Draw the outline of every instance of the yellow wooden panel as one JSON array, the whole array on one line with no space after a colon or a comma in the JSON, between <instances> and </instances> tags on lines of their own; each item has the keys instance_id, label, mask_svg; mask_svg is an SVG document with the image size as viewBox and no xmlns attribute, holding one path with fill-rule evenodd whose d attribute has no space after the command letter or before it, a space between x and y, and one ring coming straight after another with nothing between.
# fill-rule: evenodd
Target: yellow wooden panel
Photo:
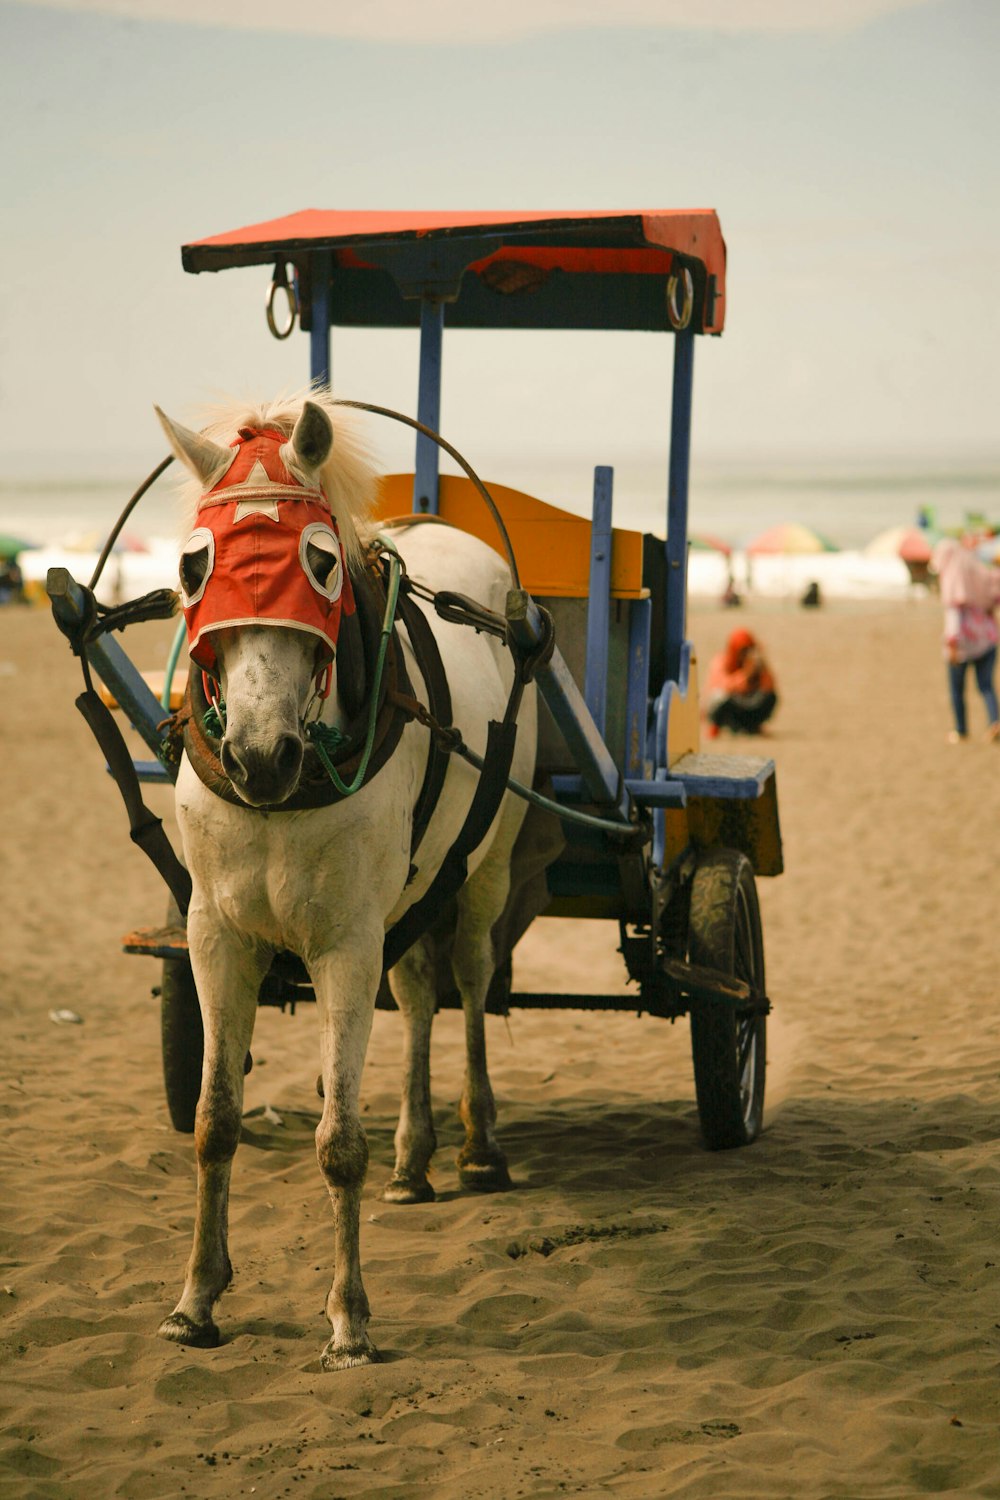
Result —
<instances>
[{"instance_id":1,"label":"yellow wooden panel","mask_svg":"<svg viewBox=\"0 0 1000 1500\"><path fill-rule=\"evenodd\" d=\"M699 698L697 662L693 654L689 666L687 693L683 697L678 690L672 697L667 727L667 756L668 766L672 766L685 754L697 752L700 747L701 715Z\"/></svg>"},{"instance_id":2,"label":"yellow wooden panel","mask_svg":"<svg viewBox=\"0 0 1000 1500\"><path fill-rule=\"evenodd\" d=\"M739 850L749 858L758 876L777 876L783 872L783 854L776 791L776 777L772 774L765 783L761 796L755 799L739 799L690 797L687 814L691 840L696 846L710 848L720 846Z\"/></svg>"},{"instance_id":3,"label":"yellow wooden panel","mask_svg":"<svg viewBox=\"0 0 1000 1500\"><path fill-rule=\"evenodd\" d=\"M487 487L507 527L523 586L537 596L587 598L589 591L591 522L583 518L505 486L488 483ZM503 555L503 548L492 516L472 482L465 477L446 475L439 480L439 518L487 542ZM611 595L617 598L642 598L642 533L614 528L612 542ZM396 474L383 477L375 518L385 520L411 515L413 475Z\"/></svg>"},{"instance_id":4,"label":"yellow wooden panel","mask_svg":"<svg viewBox=\"0 0 1000 1500\"><path fill-rule=\"evenodd\" d=\"M181 707L187 682L187 671L181 668L175 671L171 685L170 707L173 712ZM142 679L158 699L162 698L165 680L165 670L154 670L141 672ZM99 695L106 706L113 710L118 709L119 704L111 690L101 681L97 685Z\"/></svg>"}]
</instances>

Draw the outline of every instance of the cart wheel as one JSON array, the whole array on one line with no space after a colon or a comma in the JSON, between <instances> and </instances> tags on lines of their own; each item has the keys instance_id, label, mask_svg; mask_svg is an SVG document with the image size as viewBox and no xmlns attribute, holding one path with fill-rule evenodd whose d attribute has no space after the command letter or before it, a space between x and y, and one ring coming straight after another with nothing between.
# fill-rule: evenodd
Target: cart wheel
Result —
<instances>
[{"instance_id":1,"label":"cart wheel","mask_svg":"<svg viewBox=\"0 0 1000 1500\"><path fill-rule=\"evenodd\" d=\"M177 1131L190 1134L194 1131L196 1108L200 1092L204 1043L202 1018L190 961L185 958L163 960L160 994L161 1002L161 1035L164 1081L168 1108L172 1124ZM167 918L168 926L181 921L176 906L171 901Z\"/></svg>"},{"instance_id":2,"label":"cart wheel","mask_svg":"<svg viewBox=\"0 0 1000 1500\"><path fill-rule=\"evenodd\" d=\"M710 1151L747 1145L757 1138L762 1124L766 1065L766 1016L743 1014L723 1002L702 1001L691 1006L691 1037L697 1100L703 1138ZM759 907L752 865L742 853L729 849L716 849L703 855L691 883L689 950L691 963L713 967L747 981L756 997L766 994L763 943Z\"/></svg>"}]
</instances>

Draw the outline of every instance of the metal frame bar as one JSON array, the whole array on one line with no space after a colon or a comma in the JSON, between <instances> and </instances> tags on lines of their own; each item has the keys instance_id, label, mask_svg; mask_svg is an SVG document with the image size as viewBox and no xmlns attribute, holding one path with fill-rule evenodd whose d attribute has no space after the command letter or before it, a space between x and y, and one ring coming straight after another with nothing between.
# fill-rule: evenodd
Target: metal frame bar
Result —
<instances>
[{"instance_id":1,"label":"metal frame bar","mask_svg":"<svg viewBox=\"0 0 1000 1500\"><path fill-rule=\"evenodd\" d=\"M601 736L605 735L610 619L613 469L607 466L596 466L594 473L590 557L589 591L587 615L584 684L584 697L593 720Z\"/></svg>"},{"instance_id":2,"label":"metal frame bar","mask_svg":"<svg viewBox=\"0 0 1000 1500\"><path fill-rule=\"evenodd\" d=\"M681 685L686 625L688 493L693 382L694 334L690 329L675 334L672 395L666 542L667 572L666 595L666 678Z\"/></svg>"},{"instance_id":3,"label":"metal frame bar","mask_svg":"<svg viewBox=\"0 0 1000 1500\"><path fill-rule=\"evenodd\" d=\"M649 683L652 604L649 598L630 601L627 681L626 688L626 776L631 777L644 777L651 766L646 756L647 725L649 710Z\"/></svg>"},{"instance_id":4,"label":"metal frame bar","mask_svg":"<svg viewBox=\"0 0 1000 1500\"><path fill-rule=\"evenodd\" d=\"M420 308L420 341L417 419L434 432L440 432L440 424L444 315L444 302L424 295ZM413 512L437 514L439 507L439 446L432 440L418 431L416 441L413 505Z\"/></svg>"},{"instance_id":5,"label":"metal frame bar","mask_svg":"<svg viewBox=\"0 0 1000 1500\"><path fill-rule=\"evenodd\" d=\"M688 790L683 781L670 779L655 781L639 778L627 778L624 783L626 791L634 801L653 808L686 806ZM588 798L588 787L582 776L567 774L557 774L552 776L552 785L557 797L574 802L585 802ZM734 796L757 796L758 792L748 793L737 792L728 794Z\"/></svg>"},{"instance_id":6,"label":"metal frame bar","mask_svg":"<svg viewBox=\"0 0 1000 1500\"><path fill-rule=\"evenodd\" d=\"M331 354L330 282L331 272L331 253L327 250L317 250L310 254L310 368L312 381L327 387L331 385L332 360Z\"/></svg>"}]
</instances>

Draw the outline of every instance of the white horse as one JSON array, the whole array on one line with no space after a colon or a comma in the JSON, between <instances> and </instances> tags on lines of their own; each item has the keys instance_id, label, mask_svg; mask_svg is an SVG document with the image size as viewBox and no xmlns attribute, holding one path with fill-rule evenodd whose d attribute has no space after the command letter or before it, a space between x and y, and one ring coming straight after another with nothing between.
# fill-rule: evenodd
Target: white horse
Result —
<instances>
[{"instance_id":1,"label":"white horse","mask_svg":"<svg viewBox=\"0 0 1000 1500\"><path fill-rule=\"evenodd\" d=\"M180 1300L158 1332L185 1345L213 1346L220 1340L212 1308L232 1279L226 1223L231 1165L240 1135L244 1077L262 979L278 950L300 955L314 985L319 1023L324 1105L316 1134L317 1156L333 1205L333 1279L326 1310L333 1329L321 1363L329 1371L376 1361L359 1257L359 1211L369 1152L359 1116L359 1086L381 973L384 933L427 889L462 824L479 778L469 764L451 755L444 786L411 871L411 822L429 751L429 731L411 719L390 759L355 795L306 811L280 811L301 780L307 716L341 727L345 716L334 663L332 692L322 700L324 644L344 581L337 568L358 566L375 475L343 408L316 393L252 410L229 410L198 434L160 415L174 452L197 482L196 530L181 559L181 583L194 659L212 659L226 718L220 760L238 796L238 806L214 793L183 758L176 788L177 815L193 889L188 918L190 954L204 1022L204 1067L196 1119L197 1205L193 1247ZM525 805L507 793L486 838L469 861L469 879L460 892L451 964L466 1016L467 1063L461 1111L466 1137L458 1162L463 1185L488 1190L510 1186L506 1163L494 1133L495 1107L486 1068L484 1004L495 963L490 931L508 899L511 855ZM429 939L420 939L399 962L390 980L405 1025L405 1069L392 1179L383 1196L394 1202L426 1201L434 1196L426 1174L436 1144L430 1105L429 1045L435 1003L434 956ZM504 645L488 635L442 621L425 607L449 680L454 722L471 749L483 754L488 720L502 717L514 669ZM284 562L298 588L306 571L305 625L261 605L254 616L224 600L199 621L197 611L224 580L226 548L240 535L244 551L229 558L230 581L249 566L246 537L254 532L273 550L286 522L329 500L344 554L330 544L328 519L297 531ZM432 588L459 589L502 615L509 581L504 563L487 545L442 524L394 532L410 576ZM530 784L535 756L536 704L530 686L522 701L512 775ZM270 460L233 480L234 453L267 444L280 456L278 477ZM399 631L413 693L426 703L424 683L404 629ZM313 623L314 596L331 613L326 625Z\"/></svg>"}]
</instances>

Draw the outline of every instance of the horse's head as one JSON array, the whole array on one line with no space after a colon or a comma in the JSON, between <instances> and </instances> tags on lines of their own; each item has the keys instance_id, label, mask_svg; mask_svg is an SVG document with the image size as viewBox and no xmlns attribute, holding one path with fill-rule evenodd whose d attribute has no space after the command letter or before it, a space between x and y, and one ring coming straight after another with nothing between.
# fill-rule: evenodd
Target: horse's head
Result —
<instances>
[{"instance_id":1,"label":"horse's head","mask_svg":"<svg viewBox=\"0 0 1000 1500\"><path fill-rule=\"evenodd\" d=\"M306 400L290 433L271 426L242 426L227 447L160 416L174 452L199 481L200 492L195 525L180 557L180 586L192 662L206 674L211 697L220 696L225 702L225 731L220 753L223 767L240 797L252 807L283 802L297 789L305 748L303 722L311 699L328 689L342 612L355 608L340 536L320 479L335 440L330 418L320 405Z\"/></svg>"}]
</instances>

